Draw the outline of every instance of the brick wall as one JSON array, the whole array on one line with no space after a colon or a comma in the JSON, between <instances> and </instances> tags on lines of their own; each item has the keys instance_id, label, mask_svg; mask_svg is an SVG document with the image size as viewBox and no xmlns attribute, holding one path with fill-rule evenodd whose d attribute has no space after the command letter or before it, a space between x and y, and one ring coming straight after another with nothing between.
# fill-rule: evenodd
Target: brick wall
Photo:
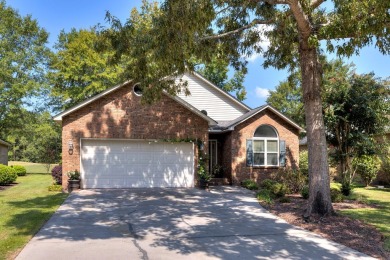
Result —
<instances>
[{"instance_id":1,"label":"brick wall","mask_svg":"<svg viewBox=\"0 0 390 260\"><path fill-rule=\"evenodd\" d=\"M132 89L132 85L129 84L103 97L64 117L62 124L62 138L63 188L67 190L67 179L66 172L72 170L80 170L80 138L107 138L130 139L177 139L194 138L204 140L207 150L208 138L208 122L187 109L169 97L162 95L161 100L151 105L145 105L141 104L141 98L133 93ZM68 142L73 141L74 148L71 153L68 149Z\"/></svg>"},{"instance_id":2,"label":"brick wall","mask_svg":"<svg viewBox=\"0 0 390 260\"><path fill-rule=\"evenodd\" d=\"M254 116L236 127L231 136L232 148L231 150L232 154L232 178L233 183L238 184L245 179L251 178L259 182L267 177L271 173L277 170L277 167L246 167L246 140L253 137L254 132L260 125L265 124L271 125L277 130L280 140L285 140L287 153L286 155L287 161L287 165L293 167L298 167L299 161L299 146L298 129L294 128L279 116L267 109Z\"/></svg>"}]
</instances>

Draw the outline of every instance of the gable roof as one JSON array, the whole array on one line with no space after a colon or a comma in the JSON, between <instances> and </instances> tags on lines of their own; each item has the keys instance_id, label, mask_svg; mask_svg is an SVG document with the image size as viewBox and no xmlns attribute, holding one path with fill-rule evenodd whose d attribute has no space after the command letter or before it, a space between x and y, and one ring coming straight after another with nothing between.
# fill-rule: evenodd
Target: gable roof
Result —
<instances>
[{"instance_id":1,"label":"gable roof","mask_svg":"<svg viewBox=\"0 0 390 260\"><path fill-rule=\"evenodd\" d=\"M54 121L61 122L64 116L68 115L75 111L76 111L89 104L111 93L131 83L133 81L127 81L123 83L110 88L90 98L89 98L82 102L54 116L53 117ZM217 125L217 122L200 111L185 101L180 98L176 96L172 96L164 92L164 94L176 101L180 104L199 116L207 121L208 121L209 125L212 126Z\"/></svg>"},{"instance_id":2,"label":"gable roof","mask_svg":"<svg viewBox=\"0 0 390 260\"><path fill-rule=\"evenodd\" d=\"M243 108L249 111L252 110L252 109L241 101L236 98L227 92L220 88L210 81L208 80L200 74L196 72L191 72L191 74L197 77L207 84L221 93L225 96L227 97L233 102L237 104Z\"/></svg>"},{"instance_id":3,"label":"gable roof","mask_svg":"<svg viewBox=\"0 0 390 260\"><path fill-rule=\"evenodd\" d=\"M4 145L9 147L12 146L11 144L0 139L0 144Z\"/></svg>"},{"instance_id":4,"label":"gable roof","mask_svg":"<svg viewBox=\"0 0 390 260\"><path fill-rule=\"evenodd\" d=\"M242 123L256 115L261 112L267 109L269 109L295 128L299 130L299 132L305 132L305 130L292 120L283 114L273 107L267 104L262 106L261 106L252 110L245 114L231 121L220 121L216 127L213 127L212 131L216 131L233 130L235 126L236 126Z\"/></svg>"}]
</instances>

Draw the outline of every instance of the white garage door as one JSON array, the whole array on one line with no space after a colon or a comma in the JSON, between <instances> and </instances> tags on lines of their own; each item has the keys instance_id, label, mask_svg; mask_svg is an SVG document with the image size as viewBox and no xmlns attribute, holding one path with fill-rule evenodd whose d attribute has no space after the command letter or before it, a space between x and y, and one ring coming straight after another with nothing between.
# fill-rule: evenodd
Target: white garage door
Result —
<instances>
[{"instance_id":1,"label":"white garage door","mask_svg":"<svg viewBox=\"0 0 390 260\"><path fill-rule=\"evenodd\" d=\"M138 141L116 140L82 139L81 150L81 166L82 188L119 188L142 187L194 187L194 151L192 143L177 143Z\"/></svg>"}]
</instances>

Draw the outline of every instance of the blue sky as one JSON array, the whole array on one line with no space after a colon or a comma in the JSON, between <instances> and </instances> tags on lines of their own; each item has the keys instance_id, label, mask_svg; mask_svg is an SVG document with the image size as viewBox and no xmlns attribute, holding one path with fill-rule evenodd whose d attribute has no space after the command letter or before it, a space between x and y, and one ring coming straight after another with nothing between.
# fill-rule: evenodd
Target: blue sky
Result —
<instances>
[{"instance_id":1,"label":"blue sky","mask_svg":"<svg viewBox=\"0 0 390 260\"><path fill-rule=\"evenodd\" d=\"M42 0L8 0L6 4L18 10L21 15L31 14L33 18L37 19L40 26L44 28L50 33L49 44L51 46L56 42L58 34L63 29L68 32L71 28L88 28L99 23L105 25L105 19L106 10L123 21L127 19L131 9L135 7L138 8L141 6L141 0ZM248 74L244 82L247 92L247 98L244 102L249 106L254 108L264 104L269 90L274 90L278 83L287 77L287 72L270 69L265 70L262 66L263 60L261 56L255 56L250 59L248 66ZM384 78L390 76L390 56L384 56L377 50L372 47L361 49L359 56L354 56L345 61L355 63L358 73L365 73L374 72L376 76ZM333 54L331 57L336 58Z\"/></svg>"}]
</instances>

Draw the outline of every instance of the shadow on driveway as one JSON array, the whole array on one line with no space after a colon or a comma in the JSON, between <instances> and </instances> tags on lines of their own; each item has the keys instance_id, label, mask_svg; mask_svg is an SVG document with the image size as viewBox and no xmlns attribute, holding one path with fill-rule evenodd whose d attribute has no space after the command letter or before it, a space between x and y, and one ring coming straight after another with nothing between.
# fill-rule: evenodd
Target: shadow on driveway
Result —
<instances>
[{"instance_id":1,"label":"shadow on driveway","mask_svg":"<svg viewBox=\"0 0 390 260\"><path fill-rule=\"evenodd\" d=\"M293 259L370 259L366 255L324 239L314 234L293 226L269 213L259 205L252 192L238 187L221 186L215 188L210 192L196 189L156 188L151 189L83 190L71 194L66 201L19 255L17 259L65 258L70 259L154 259L179 258L250 259L284 258Z\"/></svg>"}]
</instances>

